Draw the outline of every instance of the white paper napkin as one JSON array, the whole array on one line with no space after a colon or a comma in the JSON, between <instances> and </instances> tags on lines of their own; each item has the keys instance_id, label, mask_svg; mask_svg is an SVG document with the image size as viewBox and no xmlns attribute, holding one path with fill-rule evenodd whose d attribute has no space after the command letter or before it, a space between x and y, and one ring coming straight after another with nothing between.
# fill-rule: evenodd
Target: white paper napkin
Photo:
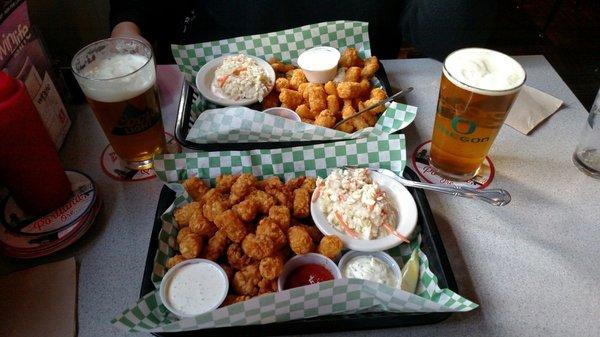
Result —
<instances>
[{"instance_id":1,"label":"white paper napkin","mask_svg":"<svg viewBox=\"0 0 600 337\"><path fill-rule=\"evenodd\" d=\"M521 90L517 98L510 111L505 123L523 134L528 135L537 125L550 116L559 109L563 101L539 90L525 85Z\"/></svg>"}]
</instances>

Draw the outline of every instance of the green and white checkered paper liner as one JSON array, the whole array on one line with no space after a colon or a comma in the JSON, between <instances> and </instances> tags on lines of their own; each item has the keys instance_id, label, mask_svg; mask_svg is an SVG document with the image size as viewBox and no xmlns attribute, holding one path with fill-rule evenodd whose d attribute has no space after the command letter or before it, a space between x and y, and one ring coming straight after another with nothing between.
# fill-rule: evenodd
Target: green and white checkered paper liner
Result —
<instances>
[{"instance_id":1,"label":"green and white checkered paper liner","mask_svg":"<svg viewBox=\"0 0 600 337\"><path fill-rule=\"evenodd\" d=\"M192 116L198 116L188 134L187 140L198 144L220 143L304 141L354 139L359 138L374 137L399 131L411 123L416 116L417 108L393 102L389 104L373 128L368 128L350 134L326 128L289 120L276 116L266 116L253 110L240 107L220 109L199 94L192 107ZM199 69L207 62L224 54L241 52L266 59L273 57L287 61L295 61L302 51L320 45L328 45L342 50L348 46L355 47L362 57L370 57L371 53L368 32L368 23L353 21L336 21L314 24L276 32L240 37L216 41L185 45L172 45L172 51L176 62L188 81L192 83ZM379 80L375 79L373 85L380 86Z\"/></svg>"},{"instance_id":2,"label":"green and white checkered paper liner","mask_svg":"<svg viewBox=\"0 0 600 337\"><path fill-rule=\"evenodd\" d=\"M411 244L404 244L388 251L402 266L408 259L415 248L419 252L420 278L415 294L368 281L353 279L340 279L260 296L244 302L235 304L192 318L180 319L169 313L161 301L157 290L144 296L134 305L112 320L113 324L130 331L169 332L233 326L263 324L334 314L346 314L371 311L410 312L449 312L470 311L478 305L447 289L438 287L437 278L430 269L427 257L420 249L421 235L417 234ZM157 289L166 270L165 266L167 259L175 254L177 229L173 216L174 209L190 201L179 181L191 176L197 176L213 184L218 174L235 174L248 171L261 178L276 175L285 180L301 175L325 177L332 169L346 165L352 165L387 168L401 175L406 163L406 147L404 135L391 135L378 138L367 138L308 146L266 150L209 152L168 154L155 158L155 169L158 177L177 191L181 192L162 217L163 225L160 232L152 279Z\"/></svg>"}]
</instances>

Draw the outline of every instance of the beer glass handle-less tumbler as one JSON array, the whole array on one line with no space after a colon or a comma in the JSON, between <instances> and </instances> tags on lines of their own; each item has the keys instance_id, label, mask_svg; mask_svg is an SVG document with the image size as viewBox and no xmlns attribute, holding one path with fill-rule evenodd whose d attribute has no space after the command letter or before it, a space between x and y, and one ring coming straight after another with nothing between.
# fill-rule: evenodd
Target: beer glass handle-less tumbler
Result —
<instances>
[{"instance_id":1,"label":"beer glass handle-less tumbler","mask_svg":"<svg viewBox=\"0 0 600 337\"><path fill-rule=\"evenodd\" d=\"M573 161L580 170L586 174L595 178L600 178L600 90L599 90L594 103L587 118L583 132L582 132L580 141L573 155Z\"/></svg>"}]
</instances>

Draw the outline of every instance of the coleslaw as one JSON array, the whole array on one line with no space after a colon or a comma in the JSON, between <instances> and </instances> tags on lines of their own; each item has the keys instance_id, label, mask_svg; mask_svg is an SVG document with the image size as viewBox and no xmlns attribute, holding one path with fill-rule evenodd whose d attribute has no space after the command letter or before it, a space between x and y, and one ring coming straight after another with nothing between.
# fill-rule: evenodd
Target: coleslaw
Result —
<instances>
[{"instance_id":1,"label":"coleslaw","mask_svg":"<svg viewBox=\"0 0 600 337\"><path fill-rule=\"evenodd\" d=\"M235 100L250 99L258 99L259 103L269 91L272 84L265 70L254 60L243 54L229 56L224 58L222 65L216 69L214 79L210 87L214 93L223 97Z\"/></svg>"}]
</instances>

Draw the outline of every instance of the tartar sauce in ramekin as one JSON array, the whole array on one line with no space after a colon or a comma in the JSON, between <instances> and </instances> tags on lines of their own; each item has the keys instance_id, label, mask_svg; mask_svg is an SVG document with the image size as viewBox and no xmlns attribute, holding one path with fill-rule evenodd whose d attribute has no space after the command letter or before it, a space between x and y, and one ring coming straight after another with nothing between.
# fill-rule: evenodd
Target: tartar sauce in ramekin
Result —
<instances>
[{"instance_id":1,"label":"tartar sauce in ramekin","mask_svg":"<svg viewBox=\"0 0 600 337\"><path fill-rule=\"evenodd\" d=\"M349 278L355 278L367 280L387 285L391 287L396 287L398 282L398 281L392 269L387 263L380 259L369 255L363 255L352 258L346 265L342 272L344 277Z\"/></svg>"}]
</instances>

